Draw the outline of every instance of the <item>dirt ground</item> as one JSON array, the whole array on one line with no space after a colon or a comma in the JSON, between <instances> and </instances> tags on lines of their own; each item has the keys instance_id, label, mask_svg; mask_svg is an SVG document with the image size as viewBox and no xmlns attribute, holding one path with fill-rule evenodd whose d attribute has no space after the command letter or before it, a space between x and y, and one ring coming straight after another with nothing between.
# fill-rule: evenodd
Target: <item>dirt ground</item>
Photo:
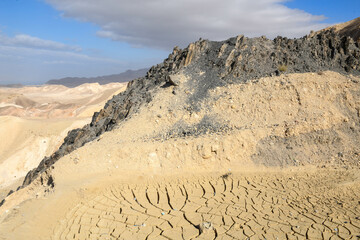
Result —
<instances>
[{"instance_id":1,"label":"dirt ground","mask_svg":"<svg viewBox=\"0 0 360 240\"><path fill-rule=\"evenodd\" d=\"M358 78L330 72L323 73L293 74L213 89L211 100L205 103L210 107L196 113L184 110L180 93L174 96L171 88L164 89L150 104L115 129L102 135L97 139L63 157L31 184L9 196L0 208L0 239L360 239L360 181L358 132L360 95ZM170 132L181 123L189 134L207 116L220 126L228 126L224 132L211 132L183 137L177 132Z\"/></svg>"},{"instance_id":2,"label":"dirt ground","mask_svg":"<svg viewBox=\"0 0 360 240\"><path fill-rule=\"evenodd\" d=\"M130 179L115 175L100 179L94 176L92 183L84 184L79 187L68 182L62 184L62 189L57 189L53 194L24 202L8 214L0 226L1 239L36 239L67 239L272 239L360 239L360 171L352 171L300 168L277 171L258 171L211 173L193 173L166 176L162 175L143 176Z\"/></svg>"}]
</instances>

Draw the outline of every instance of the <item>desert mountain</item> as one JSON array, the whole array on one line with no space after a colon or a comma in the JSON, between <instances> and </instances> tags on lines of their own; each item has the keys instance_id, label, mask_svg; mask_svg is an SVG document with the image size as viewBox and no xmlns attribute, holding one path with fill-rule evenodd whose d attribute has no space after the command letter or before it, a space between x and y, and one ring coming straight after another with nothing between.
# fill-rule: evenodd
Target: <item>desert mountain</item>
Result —
<instances>
[{"instance_id":1,"label":"desert mountain","mask_svg":"<svg viewBox=\"0 0 360 240\"><path fill-rule=\"evenodd\" d=\"M333 28L298 39L278 38L271 40L264 37L250 38L239 36L220 42L200 40L183 49L175 48L164 62L152 67L145 76L129 82L125 91L115 96L105 104L104 108L94 114L90 123L81 128L70 131L57 151L42 160L38 167L28 173L20 189L5 199L0 210L16 209L4 214L0 231L6 239L34 236L44 239L118 239L277 239L306 238L310 239L351 238L360 234L359 206L360 190L359 170L360 138L360 46L351 37L339 35Z\"/></svg>"},{"instance_id":2,"label":"desert mountain","mask_svg":"<svg viewBox=\"0 0 360 240\"><path fill-rule=\"evenodd\" d=\"M86 83L98 83L101 85L107 84L115 82L119 82L122 83L130 81L137 78L145 76L146 73L148 69L141 69L137 70L128 70L122 73L118 74L95 77L89 78L82 77L84 78L76 77L70 77L59 79L50 80L45 84L54 85L64 85L64 86L72 88Z\"/></svg>"},{"instance_id":3,"label":"desert mountain","mask_svg":"<svg viewBox=\"0 0 360 240\"><path fill-rule=\"evenodd\" d=\"M25 85L19 84L0 84L0 87L3 88L20 88L24 86Z\"/></svg>"}]
</instances>

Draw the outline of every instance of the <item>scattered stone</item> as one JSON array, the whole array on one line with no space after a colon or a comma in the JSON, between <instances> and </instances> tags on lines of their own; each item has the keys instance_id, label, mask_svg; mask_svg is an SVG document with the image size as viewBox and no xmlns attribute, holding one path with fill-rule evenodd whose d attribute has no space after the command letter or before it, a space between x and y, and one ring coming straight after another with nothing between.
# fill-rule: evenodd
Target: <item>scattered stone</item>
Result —
<instances>
[{"instance_id":1,"label":"scattered stone","mask_svg":"<svg viewBox=\"0 0 360 240\"><path fill-rule=\"evenodd\" d=\"M221 176L221 178L225 179L229 179L227 178L233 174L230 172L228 173L226 173Z\"/></svg>"},{"instance_id":2,"label":"scattered stone","mask_svg":"<svg viewBox=\"0 0 360 240\"><path fill-rule=\"evenodd\" d=\"M199 227L200 233L203 233L210 230L213 230L213 226L211 222L204 222L202 223L201 223Z\"/></svg>"},{"instance_id":3,"label":"scattered stone","mask_svg":"<svg viewBox=\"0 0 360 240\"><path fill-rule=\"evenodd\" d=\"M203 154L202 157L204 159L209 159L213 156L210 154Z\"/></svg>"},{"instance_id":4,"label":"scattered stone","mask_svg":"<svg viewBox=\"0 0 360 240\"><path fill-rule=\"evenodd\" d=\"M211 147L211 151L217 154L217 152L218 152L220 147L218 146L220 145L212 145Z\"/></svg>"},{"instance_id":5,"label":"scattered stone","mask_svg":"<svg viewBox=\"0 0 360 240\"><path fill-rule=\"evenodd\" d=\"M169 75L168 77L168 81L171 85L178 86L180 85L180 77L175 75Z\"/></svg>"}]
</instances>

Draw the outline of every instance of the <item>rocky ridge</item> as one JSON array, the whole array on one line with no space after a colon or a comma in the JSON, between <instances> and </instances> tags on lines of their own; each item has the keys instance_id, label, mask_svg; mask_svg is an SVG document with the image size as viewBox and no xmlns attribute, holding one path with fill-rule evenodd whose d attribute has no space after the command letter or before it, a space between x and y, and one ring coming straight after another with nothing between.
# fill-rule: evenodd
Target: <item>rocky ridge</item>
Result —
<instances>
[{"instance_id":1,"label":"rocky ridge","mask_svg":"<svg viewBox=\"0 0 360 240\"><path fill-rule=\"evenodd\" d=\"M321 30L317 32L314 32L310 34L312 36L320 33L325 31L332 30L339 34L341 36L346 37L350 37L356 42L360 43L360 17L357 18L347 22L338 24Z\"/></svg>"},{"instance_id":2,"label":"rocky ridge","mask_svg":"<svg viewBox=\"0 0 360 240\"><path fill-rule=\"evenodd\" d=\"M321 72L326 70L330 70L345 74L360 75L360 45L349 37L342 37L330 29L312 37L308 36L298 39L289 39L281 37L270 40L264 37L256 38L248 38L240 36L220 42L201 40L191 44L186 49L180 49L176 47L164 62L151 68L145 77L134 80L129 83L126 91L113 97L100 112L95 113L90 124L78 129L70 131L60 148L52 155L43 159L37 168L28 173L23 183L22 187L26 186L41 174L51 168L53 164L63 156L97 138L106 131L110 131L120 123L137 113L140 107L151 102L155 95L159 94L163 88L173 86L173 94L183 96L183 106L184 110L195 113L206 107L206 99L210 97L209 91L218 87L243 82L263 77L279 75L285 73ZM232 127L205 116L199 125L193 126L185 126L180 123L174 125L167 137L183 137L207 133L209 129L213 132L230 131Z\"/></svg>"}]
</instances>

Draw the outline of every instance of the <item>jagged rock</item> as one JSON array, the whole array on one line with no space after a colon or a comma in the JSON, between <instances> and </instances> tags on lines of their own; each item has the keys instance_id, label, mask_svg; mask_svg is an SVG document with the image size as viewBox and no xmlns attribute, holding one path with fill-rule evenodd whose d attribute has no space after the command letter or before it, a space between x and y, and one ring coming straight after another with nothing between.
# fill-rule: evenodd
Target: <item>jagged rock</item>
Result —
<instances>
[{"instance_id":1,"label":"jagged rock","mask_svg":"<svg viewBox=\"0 0 360 240\"><path fill-rule=\"evenodd\" d=\"M313 32L309 35L312 36L313 36L325 31L332 30L339 34L342 37L350 37L356 42L359 44L360 44L360 17L357 18L347 22L338 24L321 30L317 32Z\"/></svg>"},{"instance_id":2,"label":"jagged rock","mask_svg":"<svg viewBox=\"0 0 360 240\"><path fill-rule=\"evenodd\" d=\"M228 46L229 45L225 43L225 44L222 45L219 52L218 57L219 58L221 58L225 51Z\"/></svg>"},{"instance_id":3,"label":"jagged rock","mask_svg":"<svg viewBox=\"0 0 360 240\"><path fill-rule=\"evenodd\" d=\"M181 77L177 75L169 75L168 77L168 81L171 85L178 86L180 85Z\"/></svg>"}]
</instances>

